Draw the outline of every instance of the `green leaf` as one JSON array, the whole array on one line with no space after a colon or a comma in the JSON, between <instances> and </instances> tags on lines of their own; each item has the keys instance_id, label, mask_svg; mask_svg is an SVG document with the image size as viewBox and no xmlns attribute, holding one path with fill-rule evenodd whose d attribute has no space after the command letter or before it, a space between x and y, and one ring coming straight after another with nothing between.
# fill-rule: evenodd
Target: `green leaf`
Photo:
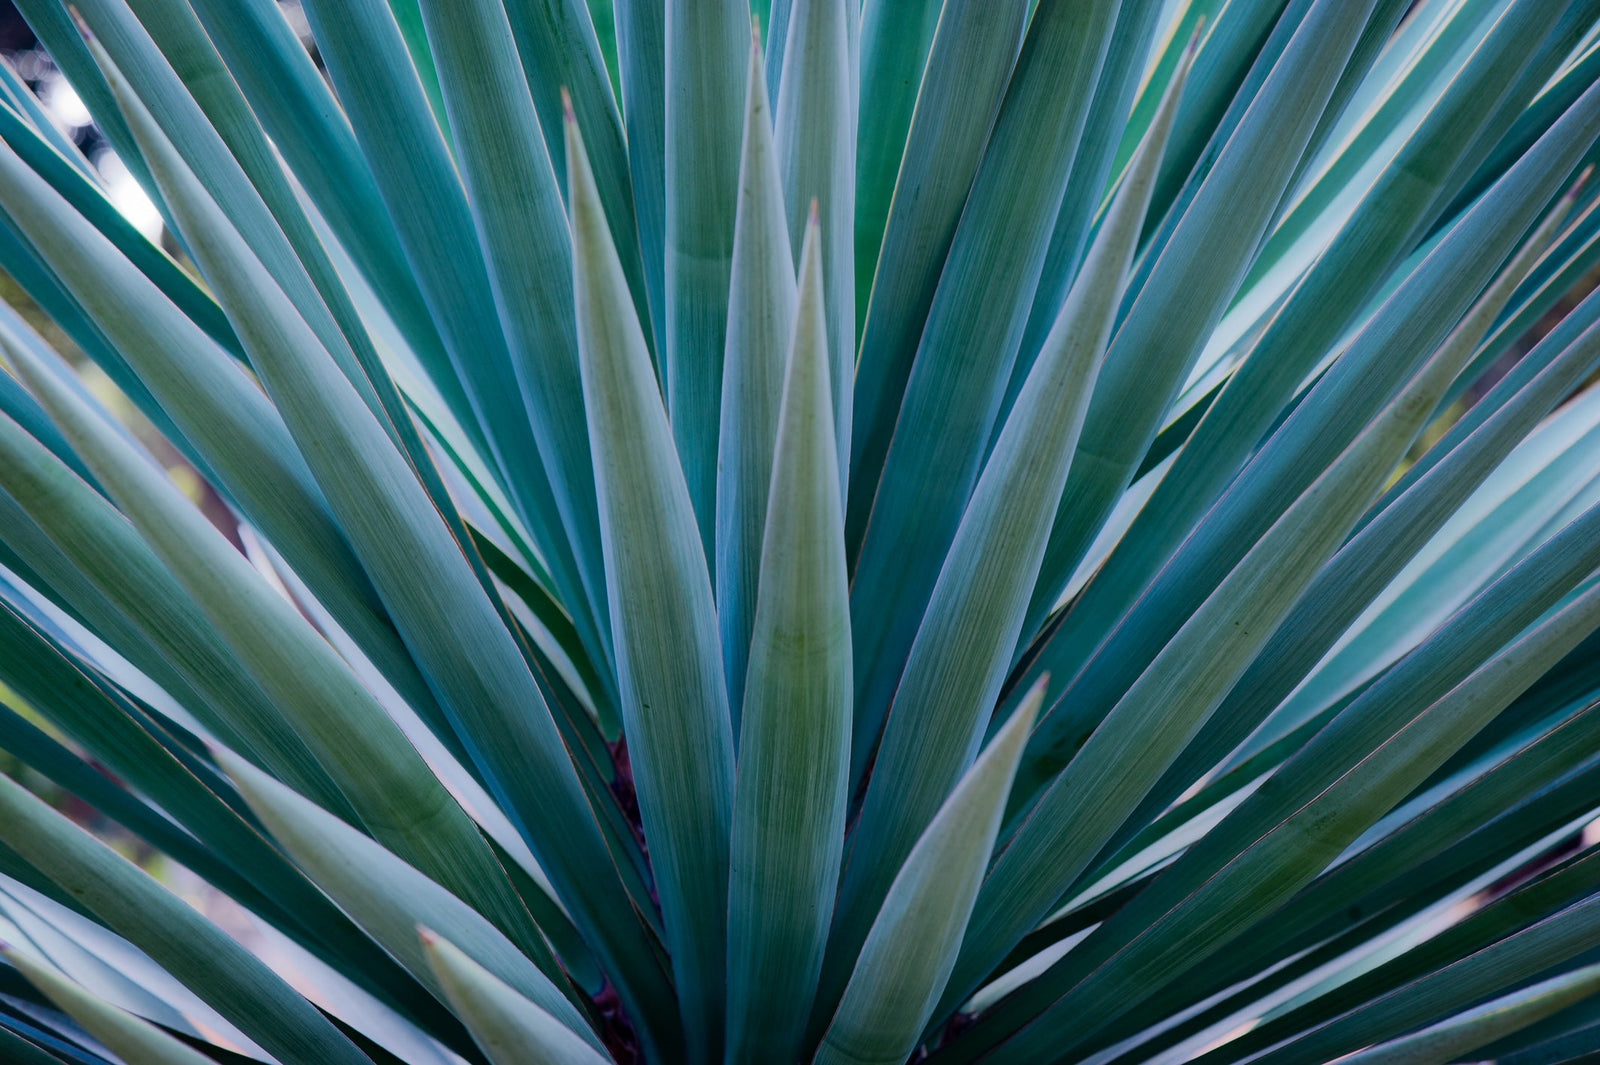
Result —
<instances>
[{"instance_id":1,"label":"green leaf","mask_svg":"<svg viewBox=\"0 0 1600 1065\"><path fill-rule=\"evenodd\" d=\"M468 1026L481 1049L494 1065L601 1065L611 1059L538 1004L523 995L446 940L424 928L419 932L426 960L452 1006Z\"/></svg>"},{"instance_id":2,"label":"green leaf","mask_svg":"<svg viewBox=\"0 0 1600 1065\"><path fill-rule=\"evenodd\" d=\"M738 213L736 223L720 418L715 565L718 617L735 730L739 724L757 592L787 349L793 341L796 282L759 40L752 38Z\"/></svg>"},{"instance_id":3,"label":"green leaf","mask_svg":"<svg viewBox=\"0 0 1600 1065\"><path fill-rule=\"evenodd\" d=\"M855 306L857 335L863 325L896 184L933 40L944 6L944 0L910 0L904 3L867 3L863 9L860 36L860 97L867 105L859 108L855 189Z\"/></svg>"},{"instance_id":4,"label":"green leaf","mask_svg":"<svg viewBox=\"0 0 1600 1065\"><path fill-rule=\"evenodd\" d=\"M83 669L5 605L0 605L0 675L8 687L88 751L95 761L162 808L158 813L98 769L75 757L9 710L0 710L0 746L145 839L264 918L386 1001L433 1026L442 1019L442 1011L274 848L263 839L223 777L163 734L160 724L110 684Z\"/></svg>"},{"instance_id":5,"label":"green leaf","mask_svg":"<svg viewBox=\"0 0 1600 1065\"><path fill-rule=\"evenodd\" d=\"M142 950L239 1029L287 1065L341 1064L370 1065L369 1060L327 1018L236 942L167 889L10 780L0 776L0 839L91 911L110 928Z\"/></svg>"},{"instance_id":6,"label":"green leaf","mask_svg":"<svg viewBox=\"0 0 1600 1065\"><path fill-rule=\"evenodd\" d=\"M827 992L837 993L849 965L894 874L951 789L977 755L990 713L1008 671L1054 515L1054 503L1065 483L1142 224L1148 199L1183 84L1187 63L1179 71L1115 201L968 504L910 650L847 852L838 918L831 943Z\"/></svg>"},{"instance_id":7,"label":"green leaf","mask_svg":"<svg viewBox=\"0 0 1600 1065\"><path fill-rule=\"evenodd\" d=\"M109 88L74 23L68 6L52 0L24 0L17 7L58 68L70 79L70 83L126 166L146 189L154 188L142 159L116 107Z\"/></svg>"},{"instance_id":8,"label":"green leaf","mask_svg":"<svg viewBox=\"0 0 1600 1065\"><path fill-rule=\"evenodd\" d=\"M605 10L592 10L583 0L507 0L505 7L528 86L538 111L538 123L558 181L566 176L561 90L567 89L582 128L588 131L586 141L606 212L624 235L618 249L641 322L648 320L650 311L638 233L626 138L602 51L601 31L614 32L609 2Z\"/></svg>"},{"instance_id":9,"label":"green leaf","mask_svg":"<svg viewBox=\"0 0 1600 1065\"><path fill-rule=\"evenodd\" d=\"M383 0L319 0L305 5L323 59L368 161L434 320L490 447L490 454L517 511L534 536L566 603L585 603L574 548L561 526L556 492L546 476L495 305L495 296L466 195L443 135L432 114L401 31Z\"/></svg>"},{"instance_id":10,"label":"green leaf","mask_svg":"<svg viewBox=\"0 0 1600 1065\"><path fill-rule=\"evenodd\" d=\"M1518 393L1494 420L1493 428L1471 436L1469 444L1452 452L1441 471L1385 509L1328 563L1222 705L1143 805L1147 812L1157 810L1228 754L1299 684L1346 629L1440 528L1545 414L1576 387L1600 354L1600 329L1567 352L1558 366ZM1570 197L1539 226L1539 237L1532 238L1494 285L1495 300L1474 313L1480 327L1539 254L1543 240L1557 229ZM1561 348L1574 332L1569 325L1548 338ZM1325 422L1305 440L1319 440L1334 428ZM1346 417L1353 403L1332 403L1330 412ZM1217 539L1222 545L1245 534L1236 527ZM1272 499L1280 489L1270 489L1255 499ZM1283 462L1278 469L1295 470L1297 462Z\"/></svg>"},{"instance_id":11,"label":"green leaf","mask_svg":"<svg viewBox=\"0 0 1600 1065\"><path fill-rule=\"evenodd\" d=\"M1581 1001L1600 990L1600 965L1589 965L1540 982L1519 991L1498 998L1412 1034L1350 1055L1342 1059L1350 1065L1442 1065Z\"/></svg>"},{"instance_id":12,"label":"green leaf","mask_svg":"<svg viewBox=\"0 0 1600 1065\"><path fill-rule=\"evenodd\" d=\"M214 1065L214 1061L145 1021L97 998L59 972L15 949L0 945L0 957L14 966L36 987L129 1065Z\"/></svg>"},{"instance_id":13,"label":"green leaf","mask_svg":"<svg viewBox=\"0 0 1600 1065\"><path fill-rule=\"evenodd\" d=\"M1074 673L1225 491L1303 383L1429 225L1450 192L1452 171L1472 159L1471 146L1520 68L1519 61L1548 30L1557 12L1548 6L1523 7L1524 18L1510 18L1492 34L1305 277L1218 396L1150 500L1069 614L1039 665L1063 676ZM1297 432L1305 443L1289 465L1301 487L1333 457L1399 378L1405 363L1393 351L1427 352L1442 338L1569 175L1593 135L1575 114L1570 125L1525 160L1516 178L1472 212L1379 309L1329 377L1340 380L1346 395L1335 399L1331 381L1309 396L1281 437L1281 447ZM1037 622L1052 605L1060 586L1040 587L1029 619ZM1293 499L1296 489L1280 482L1257 498ZM1234 560L1253 538L1249 531L1230 532ZM1254 508L1258 530L1280 511L1269 503ZM1363 407L1347 397L1353 388L1366 395ZM1180 617L1182 610L1167 607L1168 617ZM1248 476L1264 476L1259 464Z\"/></svg>"},{"instance_id":14,"label":"green leaf","mask_svg":"<svg viewBox=\"0 0 1600 1065\"><path fill-rule=\"evenodd\" d=\"M1405 388L1260 539L1164 647L1078 750L1065 752L1066 765L1021 819L1000 853L978 904L971 954L963 960L957 986L970 991L1014 943L1043 918L1127 818L1214 710L1373 500L1471 350L1471 340L1459 334L1438 350Z\"/></svg>"},{"instance_id":15,"label":"green leaf","mask_svg":"<svg viewBox=\"0 0 1600 1065\"><path fill-rule=\"evenodd\" d=\"M648 335L655 337L658 356L664 364L667 338L667 305L665 271L666 216L665 189L666 124L665 115L665 66L666 2L624 3L614 6L629 168L650 306Z\"/></svg>"},{"instance_id":16,"label":"green leaf","mask_svg":"<svg viewBox=\"0 0 1600 1065\"><path fill-rule=\"evenodd\" d=\"M961 779L917 841L886 896L815 1059L818 1065L875 1065L905 1060L914 1050L953 967L999 826L1013 774L1035 712L1043 700L1045 680L1041 680L1016 714Z\"/></svg>"},{"instance_id":17,"label":"green leaf","mask_svg":"<svg viewBox=\"0 0 1600 1065\"><path fill-rule=\"evenodd\" d=\"M1027 0L946 0L932 43L899 169L862 330L855 392L847 514L847 542L852 558L857 554L925 321L988 137L999 111L1029 13Z\"/></svg>"},{"instance_id":18,"label":"green leaf","mask_svg":"<svg viewBox=\"0 0 1600 1065\"><path fill-rule=\"evenodd\" d=\"M22 347L9 349L15 368L160 559L164 561L338 786L361 821L384 843L491 916L520 942L540 943L539 934L482 836L380 703L286 597L279 595L161 472L140 458L78 399L55 382Z\"/></svg>"},{"instance_id":19,"label":"green leaf","mask_svg":"<svg viewBox=\"0 0 1600 1065\"><path fill-rule=\"evenodd\" d=\"M663 364L670 422L707 558L714 556L716 469L723 362L738 189L745 80L738 58L743 55L750 12L744 0L665 0L665 335Z\"/></svg>"},{"instance_id":20,"label":"green leaf","mask_svg":"<svg viewBox=\"0 0 1600 1065\"><path fill-rule=\"evenodd\" d=\"M237 225L303 316L308 320L374 411L382 409L374 388L351 349L352 340L369 341L321 243L317 239L266 138L229 79L196 18L186 6L173 7L160 0L133 0L145 8L144 20L161 35L159 47L126 4L88 0L77 8L94 35L88 45L115 97L122 95L114 83L125 78L163 115L168 136L210 193L228 208ZM189 87L209 106L204 111ZM342 316L349 339L335 320Z\"/></svg>"},{"instance_id":21,"label":"green leaf","mask_svg":"<svg viewBox=\"0 0 1600 1065\"><path fill-rule=\"evenodd\" d=\"M192 7L257 119L316 207L349 252L464 430L487 452L474 412L447 354L374 179L348 121L327 82L273 0L189 0ZM170 5L174 0L143 0L147 11L152 2Z\"/></svg>"},{"instance_id":22,"label":"green leaf","mask_svg":"<svg viewBox=\"0 0 1600 1065\"><path fill-rule=\"evenodd\" d=\"M281 419L251 377L235 360L223 356L206 335L8 150L0 149L0 203L120 351L132 359L140 377L217 477L221 491L267 536L338 622L386 665L405 656L377 653L397 642L376 594L335 522Z\"/></svg>"},{"instance_id":23,"label":"green leaf","mask_svg":"<svg viewBox=\"0 0 1600 1065\"><path fill-rule=\"evenodd\" d=\"M1592 850L1560 865L1424 942L1262 1026L1280 1044L1269 1056L1276 1064L1297 1061L1308 1065L1404 1032L1485 999L1507 987L1538 976L1600 945L1600 910L1592 896L1600 882L1600 863ZM1253 1043L1264 1050L1270 1043L1256 1040L1252 1031L1237 1048Z\"/></svg>"},{"instance_id":24,"label":"green leaf","mask_svg":"<svg viewBox=\"0 0 1600 1065\"><path fill-rule=\"evenodd\" d=\"M608 964L622 980L630 1001L644 1002L665 992L665 980L641 946L638 929L616 919L630 909L595 817L547 705L517 646L455 540L402 456L260 265L173 152L148 112L134 98L123 97L119 78L111 79L157 180L175 205L174 214L208 280L218 292L278 409L284 416L410 648L425 671L499 798ZM469 121L456 124L464 143L474 135ZM450 69L452 50L440 48L441 61Z\"/></svg>"},{"instance_id":25,"label":"green leaf","mask_svg":"<svg viewBox=\"0 0 1600 1065\"><path fill-rule=\"evenodd\" d=\"M1023 1061L1038 1060L1043 1046L1056 1053L1086 1032L1081 1020L1087 1010L1101 1022L1135 1005L1139 990L1169 979L1248 928L1248 914L1269 911L1329 862L1551 666L1600 624L1600 586L1595 586L1471 674L1273 828L1164 915L1144 914L1137 940L1115 954L1090 952L1102 966L1072 991L1045 976L1007 1007L1024 1015L1055 999L1025 1031L1008 1042L1008 1051Z\"/></svg>"},{"instance_id":26,"label":"green leaf","mask_svg":"<svg viewBox=\"0 0 1600 1065\"><path fill-rule=\"evenodd\" d=\"M848 473L856 346L856 293L854 242L857 102L851 46L851 20L857 17L854 0L794 0L790 11L783 57L784 66L775 107L775 135L792 248L800 243L806 231L809 204L820 219L820 250L833 402L841 492Z\"/></svg>"},{"instance_id":27,"label":"green leaf","mask_svg":"<svg viewBox=\"0 0 1600 1065\"><path fill-rule=\"evenodd\" d=\"M415 927L427 919L523 995L598 1048L600 1044L583 1015L546 973L553 971L547 945L532 959L456 895L370 838L229 753L214 751L219 766L228 774L271 835L328 895L418 979L442 996L445 990L427 961Z\"/></svg>"},{"instance_id":28,"label":"green leaf","mask_svg":"<svg viewBox=\"0 0 1600 1065\"><path fill-rule=\"evenodd\" d=\"M712 591L695 513L648 356L571 111L567 125L579 347L591 439L624 719L643 825L651 855L691 1059L716 1055L722 1038L729 833L733 786L733 742Z\"/></svg>"},{"instance_id":29,"label":"green leaf","mask_svg":"<svg viewBox=\"0 0 1600 1065\"><path fill-rule=\"evenodd\" d=\"M1032 616L1042 615L1109 515L1159 428L1162 417L1236 291L1295 171L1314 127L1369 16L1375 0L1319 0L1308 13L1150 271L1113 339L1051 536Z\"/></svg>"},{"instance_id":30,"label":"green leaf","mask_svg":"<svg viewBox=\"0 0 1600 1065\"><path fill-rule=\"evenodd\" d=\"M424 0L422 10L443 80L460 169L487 264L495 302L524 405L559 511L565 538L574 546L582 581L581 596L567 605L594 656L603 661L609 658L608 628L592 470L583 413L572 300L571 248L561 194L530 92L504 10L496 3L455 4Z\"/></svg>"},{"instance_id":31,"label":"green leaf","mask_svg":"<svg viewBox=\"0 0 1600 1065\"><path fill-rule=\"evenodd\" d=\"M109 638L115 638L125 654L158 681L177 679L176 692L199 694L187 707L214 734L336 809L345 801L339 789L161 560L115 508L8 418L0 418L0 486L24 515L6 508L5 541L68 596L68 601Z\"/></svg>"},{"instance_id":32,"label":"green leaf","mask_svg":"<svg viewBox=\"0 0 1600 1065\"><path fill-rule=\"evenodd\" d=\"M1290 415L1180 547L1141 594L1138 602L1069 687L1075 691L1070 710L1047 713L1040 735L1061 754L1072 748L1243 554L1319 472L1326 469L1396 389L1410 368L1443 337L1445 347L1475 346L1531 263L1533 252L1522 256L1520 266L1502 275L1458 326L1453 324L1484 283L1525 226L1532 224L1547 195L1554 192L1600 126L1600 108L1578 115L1546 145L1555 156L1531 156L1517 177L1538 183L1525 200L1508 186L1509 204L1488 200L1470 221L1491 229L1485 234L1474 225L1459 231L1460 241L1440 246L1414 277L1416 288L1402 285ZM1061 668L1072 666L1062 658L1100 641L1109 624L1074 626L1076 606L1039 659ZM1022 776L1029 785L1050 771L1041 743L1030 756ZM1084 591L1086 615L1102 614L1109 597ZM1111 601L1132 600L1126 589L1142 585L1134 573L1131 585L1105 584ZM1548 224L1537 242L1541 248L1553 231ZM1071 638L1093 633L1074 648ZM1396 350L1412 353L1410 358L1395 358ZM1148 526L1163 541L1166 531Z\"/></svg>"},{"instance_id":33,"label":"green leaf","mask_svg":"<svg viewBox=\"0 0 1600 1065\"><path fill-rule=\"evenodd\" d=\"M729 927L728 1062L767 1062L798 1058L832 916L848 802L848 765L852 670L842 503L832 420L820 230L814 215L803 245L799 307L784 387L746 688L732 833Z\"/></svg>"},{"instance_id":34,"label":"green leaf","mask_svg":"<svg viewBox=\"0 0 1600 1065\"><path fill-rule=\"evenodd\" d=\"M35 1043L23 1037L7 1027L0 1026L0 1053L4 1053L9 1061L13 1061L18 1065L60 1065L61 1059L43 1050Z\"/></svg>"},{"instance_id":35,"label":"green leaf","mask_svg":"<svg viewBox=\"0 0 1600 1065\"><path fill-rule=\"evenodd\" d=\"M218 343L237 355L239 346L218 306L159 246L148 239L121 214L89 175L48 141L45 135L9 106L0 106L0 138L69 202Z\"/></svg>"},{"instance_id":36,"label":"green leaf","mask_svg":"<svg viewBox=\"0 0 1600 1065\"><path fill-rule=\"evenodd\" d=\"M861 779L899 677L980 472L1050 239L1050 225L1060 204L1114 24L1117 3L1058 1L1045 4L1031 23L928 310L860 548L852 584L852 614L859 653L853 779ZM877 471L857 469L852 476L877 476ZM882 267L895 270L899 264L885 256Z\"/></svg>"},{"instance_id":37,"label":"green leaf","mask_svg":"<svg viewBox=\"0 0 1600 1065\"><path fill-rule=\"evenodd\" d=\"M994 432L997 436L1067 295L1103 207L1107 205L1107 187L1113 175L1113 157L1123 133L1157 26L1159 7L1148 4L1121 4L1099 79L1056 218L1029 315Z\"/></svg>"}]
</instances>

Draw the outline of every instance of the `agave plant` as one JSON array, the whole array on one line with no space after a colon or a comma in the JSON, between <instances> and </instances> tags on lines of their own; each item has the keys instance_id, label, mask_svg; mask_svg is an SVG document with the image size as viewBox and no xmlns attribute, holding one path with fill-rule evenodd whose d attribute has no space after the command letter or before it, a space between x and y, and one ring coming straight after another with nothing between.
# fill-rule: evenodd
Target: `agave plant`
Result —
<instances>
[{"instance_id":1,"label":"agave plant","mask_svg":"<svg viewBox=\"0 0 1600 1065\"><path fill-rule=\"evenodd\" d=\"M0 785L0 1059L30 1065L509 1063L1324 1062L1569 1061L1600 1049L1600 671L1600 297L1565 299L1600 262L1600 193L1581 179L1600 139L1600 2L1541 0L306 0L307 42L269 0L22 0L17 4L165 222L171 255L114 209L100 176L11 68L0 72L0 265L127 402L117 407L10 309L0 321L0 747L33 772Z\"/></svg>"}]
</instances>

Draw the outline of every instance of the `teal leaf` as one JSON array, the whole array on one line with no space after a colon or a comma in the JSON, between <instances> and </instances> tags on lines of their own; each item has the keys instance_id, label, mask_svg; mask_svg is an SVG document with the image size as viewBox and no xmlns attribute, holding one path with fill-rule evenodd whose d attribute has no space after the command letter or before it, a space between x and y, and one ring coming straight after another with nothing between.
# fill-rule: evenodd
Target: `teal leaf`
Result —
<instances>
[{"instance_id":1,"label":"teal leaf","mask_svg":"<svg viewBox=\"0 0 1600 1065\"><path fill-rule=\"evenodd\" d=\"M722 1040L729 832L733 787L733 744L722 658L707 563L688 488L644 343L571 111L567 127L579 348L594 463L624 721L645 834L649 842L690 1057L714 1056Z\"/></svg>"}]
</instances>

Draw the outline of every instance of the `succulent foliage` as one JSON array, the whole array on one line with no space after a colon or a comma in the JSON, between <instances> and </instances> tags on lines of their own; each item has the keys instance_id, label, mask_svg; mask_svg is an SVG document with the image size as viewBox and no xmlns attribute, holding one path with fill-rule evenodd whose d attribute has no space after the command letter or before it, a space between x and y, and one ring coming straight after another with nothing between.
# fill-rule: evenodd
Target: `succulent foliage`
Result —
<instances>
[{"instance_id":1,"label":"succulent foliage","mask_svg":"<svg viewBox=\"0 0 1600 1065\"><path fill-rule=\"evenodd\" d=\"M352 1065L1057 1063L1579 1061L1600 1049L1600 464L1600 295L1587 296L1600 244L1600 2L1574 0L303 0L304 41L276 0L16 0L165 225L154 240L113 207L109 186L11 67L0 66L0 265L67 339L76 367L9 307L0 316L0 749L29 772L0 779L0 1058L29 1065Z\"/></svg>"}]
</instances>

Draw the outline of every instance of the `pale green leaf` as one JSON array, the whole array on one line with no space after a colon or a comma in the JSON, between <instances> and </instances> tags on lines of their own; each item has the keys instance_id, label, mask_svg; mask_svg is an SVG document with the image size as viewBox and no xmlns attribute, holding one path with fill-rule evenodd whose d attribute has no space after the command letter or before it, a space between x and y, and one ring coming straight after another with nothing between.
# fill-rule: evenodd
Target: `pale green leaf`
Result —
<instances>
[{"instance_id":1,"label":"pale green leaf","mask_svg":"<svg viewBox=\"0 0 1600 1065\"><path fill-rule=\"evenodd\" d=\"M434 880L357 830L230 754L219 750L214 756L271 835L328 895L418 979L442 996L445 990L429 965L415 930L425 919L537 1005L598 1048L599 1042L582 1014L545 972L479 913Z\"/></svg>"},{"instance_id":2,"label":"pale green leaf","mask_svg":"<svg viewBox=\"0 0 1600 1065\"><path fill-rule=\"evenodd\" d=\"M369 1060L326 1017L235 941L181 899L8 778L0 777L0 840L183 983L239 1029L287 1065L370 1065Z\"/></svg>"},{"instance_id":3,"label":"pale green leaf","mask_svg":"<svg viewBox=\"0 0 1600 1065\"><path fill-rule=\"evenodd\" d=\"M222 299L266 387L295 436L412 652L426 671L488 779L499 789L514 820L598 947L641 1005L665 991L663 976L642 954L636 932L614 918L630 910L602 836L557 727L518 647L426 493L375 418L367 411L307 327L172 151L147 111L133 98L123 98L125 113L205 275ZM458 123L463 140L471 135L470 123Z\"/></svg>"},{"instance_id":4,"label":"pale green leaf","mask_svg":"<svg viewBox=\"0 0 1600 1065\"><path fill-rule=\"evenodd\" d=\"M8 351L22 377L159 557L166 564L344 794L354 812L379 839L485 911L531 949L542 940L478 829L438 780L385 709L289 600L272 588L162 472L136 455L76 397L60 386L22 347Z\"/></svg>"},{"instance_id":5,"label":"pale green leaf","mask_svg":"<svg viewBox=\"0 0 1600 1065\"><path fill-rule=\"evenodd\" d=\"M1042 678L1028 699L967 772L928 825L892 883L814 1061L820 1065L886 1065L903 1061L914 1049L952 970L995 839L1017 760L1045 691Z\"/></svg>"},{"instance_id":6,"label":"pale green leaf","mask_svg":"<svg viewBox=\"0 0 1600 1065\"><path fill-rule=\"evenodd\" d=\"M1187 60L1179 70L1038 359L968 503L908 656L847 853L839 916L829 949L832 967L853 957L893 875L950 790L975 757L1011 661L1054 516L1054 504L1067 477L1124 286L1149 197L1187 71Z\"/></svg>"},{"instance_id":7,"label":"pale green leaf","mask_svg":"<svg viewBox=\"0 0 1600 1065\"><path fill-rule=\"evenodd\" d=\"M670 423L707 558L714 554L716 471L723 361L738 188L746 79L741 59L748 38L749 10L745 0L665 0L665 329L663 366Z\"/></svg>"},{"instance_id":8,"label":"pale green leaf","mask_svg":"<svg viewBox=\"0 0 1600 1065\"><path fill-rule=\"evenodd\" d=\"M804 237L798 312L784 385L741 730L732 835L729 928L729 1002L727 1062L760 1062L796 1059L822 962L837 883L848 798L848 763L852 670L842 507L832 420L820 230L814 215Z\"/></svg>"},{"instance_id":9,"label":"pale green leaf","mask_svg":"<svg viewBox=\"0 0 1600 1065\"><path fill-rule=\"evenodd\" d=\"M841 490L848 475L856 353L855 202L857 104L850 46L851 20L857 17L854 0L794 0L790 11L774 123L784 199L792 247L800 243L806 229L809 205L814 205L820 222L820 257L828 327L827 340Z\"/></svg>"},{"instance_id":10,"label":"pale green leaf","mask_svg":"<svg viewBox=\"0 0 1600 1065\"><path fill-rule=\"evenodd\" d=\"M759 39L753 37L727 328L719 441L715 567L718 617L735 730L741 715L751 630L754 616L786 354L792 340L796 298L796 281Z\"/></svg>"},{"instance_id":11,"label":"pale green leaf","mask_svg":"<svg viewBox=\"0 0 1600 1065\"><path fill-rule=\"evenodd\" d=\"M482 966L449 941L425 928L419 932L426 960L448 1000L467 1025L481 1049L494 1065L601 1065L611 1059L552 1014Z\"/></svg>"},{"instance_id":12,"label":"pale green leaf","mask_svg":"<svg viewBox=\"0 0 1600 1065\"><path fill-rule=\"evenodd\" d=\"M729 834L733 786L733 739L712 590L694 507L649 359L571 111L567 127L579 347L597 490L624 721L642 820L651 855L690 1057L716 1056L722 1039Z\"/></svg>"},{"instance_id":13,"label":"pale green leaf","mask_svg":"<svg viewBox=\"0 0 1600 1065\"><path fill-rule=\"evenodd\" d=\"M97 998L56 970L16 949L0 946L0 957L14 966L34 985L129 1065L214 1065L213 1060L145 1021Z\"/></svg>"}]
</instances>

